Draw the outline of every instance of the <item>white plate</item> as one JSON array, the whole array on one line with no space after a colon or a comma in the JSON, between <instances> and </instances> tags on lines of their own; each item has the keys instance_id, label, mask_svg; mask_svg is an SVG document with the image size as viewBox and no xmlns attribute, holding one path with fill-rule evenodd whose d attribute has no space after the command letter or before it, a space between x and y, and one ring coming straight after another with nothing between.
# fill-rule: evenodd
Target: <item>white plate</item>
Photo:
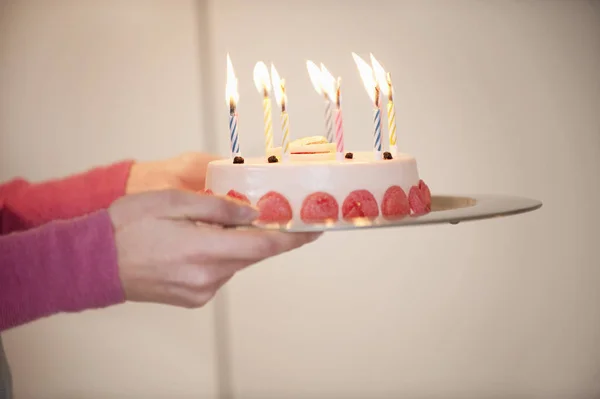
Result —
<instances>
[{"instance_id":1,"label":"white plate","mask_svg":"<svg viewBox=\"0 0 600 399\"><path fill-rule=\"evenodd\" d=\"M532 199L514 196L496 195L456 196L438 196L432 196L432 210L427 214L419 216L407 216L400 219L390 220L380 217L373 219L364 218L320 224L311 224L294 221L284 224L263 223L257 222L252 225L257 228L293 232L309 232L347 230L370 228L411 226L436 224L445 223L456 224L460 222L478 220L515 215L536 210L542 206L542 202Z\"/></svg>"}]
</instances>

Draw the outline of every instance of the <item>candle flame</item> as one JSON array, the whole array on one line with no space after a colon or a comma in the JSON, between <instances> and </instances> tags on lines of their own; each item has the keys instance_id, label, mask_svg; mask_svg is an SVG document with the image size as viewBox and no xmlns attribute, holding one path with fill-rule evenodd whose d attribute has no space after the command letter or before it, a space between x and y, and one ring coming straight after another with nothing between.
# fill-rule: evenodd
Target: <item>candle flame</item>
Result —
<instances>
[{"instance_id":1,"label":"candle flame","mask_svg":"<svg viewBox=\"0 0 600 399\"><path fill-rule=\"evenodd\" d=\"M310 79L314 88L319 95L323 94L322 79L322 74L321 70L316 64L309 60L307 63L307 67Z\"/></svg>"},{"instance_id":2,"label":"candle flame","mask_svg":"<svg viewBox=\"0 0 600 399\"><path fill-rule=\"evenodd\" d=\"M268 69L264 62L260 61L255 65L254 72L254 82L257 89L262 94L266 97L271 89L270 79Z\"/></svg>"},{"instance_id":3,"label":"candle flame","mask_svg":"<svg viewBox=\"0 0 600 399\"><path fill-rule=\"evenodd\" d=\"M271 63L271 76L273 89L278 106L284 110L287 102L287 97L285 93L285 80L281 79L274 65Z\"/></svg>"},{"instance_id":4,"label":"candle flame","mask_svg":"<svg viewBox=\"0 0 600 399\"><path fill-rule=\"evenodd\" d=\"M389 88L387 76L385 69L382 66L372 54L370 54L371 60L373 67L374 74L378 84L382 92L385 96L389 96Z\"/></svg>"},{"instance_id":5,"label":"candle flame","mask_svg":"<svg viewBox=\"0 0 600 399\"><path fill-rule=\"evenodd\" d=\"M321 85L323 90L328 97L330 101L337 101L336 97L336 81L335 79L323 64L321 64Z\"/></svg>"},{"instance_id":6,"label":"candle flame","mask_svg":"<svg viewBox=\"0 0 600 399\"><path fill-rule=\"evenodd\" d=\"M231 60L229 54L227 54L227 70L226 93L226 103L230 106L230 110L234 110L239 100L238 86L238 82L234 72Z\"/></svg>"},{"instance_id":7,"label":"candle flame","mask_svg":"<svg viewBox=\"0 0 600 399\"><path fill-rule=\"evenodd\" d=\"M340 106L341 102L341 77L338 77L336 84L336 103L338 107Z\"/></svg>"},{"instance_id":8,"label":"candle flame","mask_svg":"<svg viewBox=\"0 0 600 399\"><path fill-rule=\"evenodd\" d=\"M374 104L377 104L379 88L374 75L372 68L361 58L357 54L351 53L357 66L362 80L365 88L371 99Z\"/></svg>"}]
</instances>

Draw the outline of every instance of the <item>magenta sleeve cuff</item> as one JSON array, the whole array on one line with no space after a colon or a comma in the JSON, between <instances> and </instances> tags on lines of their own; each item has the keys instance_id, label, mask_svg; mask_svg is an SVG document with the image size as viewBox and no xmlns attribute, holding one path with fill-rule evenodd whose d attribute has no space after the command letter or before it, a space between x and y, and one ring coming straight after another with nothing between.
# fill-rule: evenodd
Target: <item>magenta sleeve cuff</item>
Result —
<instances>
[{"instance_id":1,"label":"magenta sleeve cuff","mask_svg":"<svg viewBox=\"0 0 600 399\"><path fill-rule=\"evenodd\" d=\"M20 233L15 233L0 237L0 331L24 324L28 322L60 312L77 312L89 309L100 308L119 303L125 300L119 276L113 228L108 212L104 209L85 216L65 221L57 221Z\"/></svg>"}]
</instances>

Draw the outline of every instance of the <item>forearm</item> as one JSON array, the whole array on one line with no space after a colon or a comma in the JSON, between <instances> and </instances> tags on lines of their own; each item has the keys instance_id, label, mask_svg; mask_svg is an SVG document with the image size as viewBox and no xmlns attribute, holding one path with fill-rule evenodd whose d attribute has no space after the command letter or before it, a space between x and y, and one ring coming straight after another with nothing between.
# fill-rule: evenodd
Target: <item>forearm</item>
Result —
<instances>
[{"instance_id":1,"label":"forearm","mask_svg":"<svg viewBox=\"0 0 600 399\"><path fill-rule=\"evenodd\" d=\"M0 237L0 331L14 327L61 312L76 312L88 309L104 307L124 301L124 295L118 272L117 257L112 224L107 211L101 210L87 216L71 220L53 222L21 233L15 233Z\"/></svg>"},{"instance_id":2,"label":"forearm","mask_svg":"<svg viewBox=\"0 0 600 399\"><path fill-rule=\"evenodd\" d=\"M5 186L4 191L0 185L0 234L32 228L53 220L68 219L106 208L115 200L125 194L127 183L132 165L132 161L125 161L105 167L97 168L61 179L56 179L34 184L22 180L13 182Z\"/></svg>"}]
</instances>

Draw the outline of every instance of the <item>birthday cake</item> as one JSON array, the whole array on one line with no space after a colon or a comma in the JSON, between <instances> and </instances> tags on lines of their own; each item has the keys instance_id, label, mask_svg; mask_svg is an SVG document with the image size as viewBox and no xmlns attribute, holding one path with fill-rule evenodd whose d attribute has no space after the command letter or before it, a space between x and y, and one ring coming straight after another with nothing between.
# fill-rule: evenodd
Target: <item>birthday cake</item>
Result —
<instances>
[{"instance_id":1,"label":"birthday cake","mask_svg":"<svg viewBox=\"0 0 600 399\"><path fill-rule=\"evenodd\" d=\"M226 195L256 206L260 211L259 220L263 222L284 223L294 220L309 223L325 223L358 218L378 218L394 219L428 213L431 208L431 196L428 186L420 179L415 158L410 155L401 153L394 156L387 152L379 159L375 159L372 151L347 153L342 160L336 158L335 145L320 137L310 137L290 142L290 158L288 162L280 162L281 148L274 148L269 158L261 157L235 160L225 159L211 162L207 167L206 194Z\"/></svg>"},{"instance_id":2,"label":"birthday cake","mask_svg":"<svg viewBox=\"0 0 600 399\"><path fill-rule=\"evenodd\" d=\"M285 82L272 64L270 75L265 63L256 63L254 74L256 89L263 95L265 156L244 159L241 155L237 130L237 104L239 97L236 78L229 55L227 61L226 100L230 111L229 126L232 158L210 162L207 169L205 193L232 197L255 206L260 210L259 220L266 223L286 223L292 221L301 221L305 223L334 223L339 220L355 220L359 218L379 218L393 219L425 214L431 210L431 195L428 186L420 179L415 158L408 154L396 152L395 115L391 77L371 54L373 68L353 52L354 58L374 107L374 151L350 153L344 150L343 128L341 110L340 77L336 81L322 63L320 69L312 61L307 61L308 72L317 93L324 96L326 137L316 136L290 141ZM271 103L270 96L272 87L281 115L282 145L275 148L272 143ZM382 152L381 93L388 96L389 151Z\"/></svg>"}]
</instances>

